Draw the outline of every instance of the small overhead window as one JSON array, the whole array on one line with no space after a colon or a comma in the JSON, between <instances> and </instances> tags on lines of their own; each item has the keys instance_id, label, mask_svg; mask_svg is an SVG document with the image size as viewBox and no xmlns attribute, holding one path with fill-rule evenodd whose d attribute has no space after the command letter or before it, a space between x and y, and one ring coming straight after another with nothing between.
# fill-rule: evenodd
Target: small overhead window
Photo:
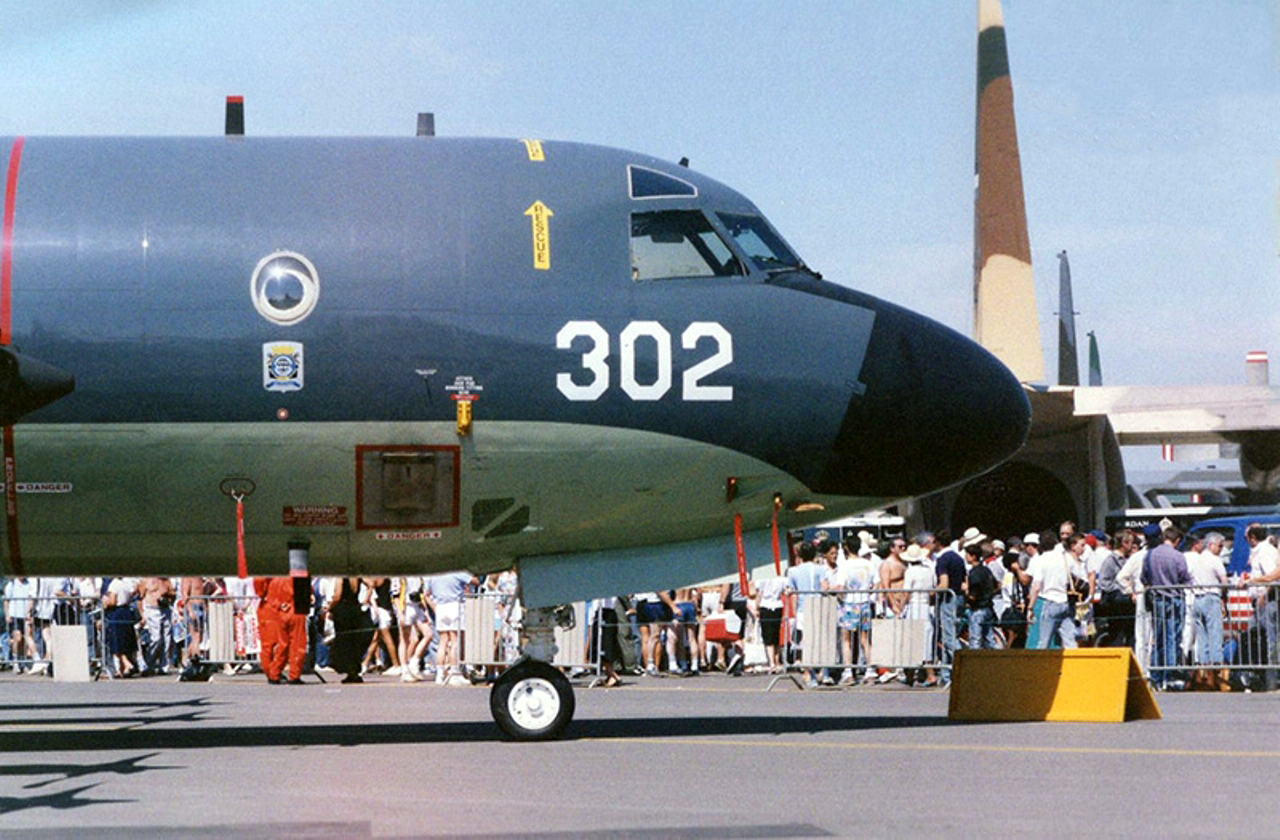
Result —
<instances>
[{"instance_id":1,"label":"small overhead window","mask_svg":"<svg viewBox=\"0 0 1280 840\"><path fill-rule=\"evenodd\" d=\"M739 262L727 244L716 232L703 214L696 211L661 211L648 213L633 213L631 219L631 254L632 276L634 280L650 280L671 278L729 276L744 274Z\"/></svg>"},{"instance_id":2,"label":"small overhead window","mask_svg":"<svg viewBox=\"0 0 1280 840\"><path fill-rule=\"evenodd\" d=\"M654 170L632 165L628 167L630 186L630 194L633 199L643 199L677 197L696 197L698 193L694 185L679 178Z\"/></svg>"}]
</instances>

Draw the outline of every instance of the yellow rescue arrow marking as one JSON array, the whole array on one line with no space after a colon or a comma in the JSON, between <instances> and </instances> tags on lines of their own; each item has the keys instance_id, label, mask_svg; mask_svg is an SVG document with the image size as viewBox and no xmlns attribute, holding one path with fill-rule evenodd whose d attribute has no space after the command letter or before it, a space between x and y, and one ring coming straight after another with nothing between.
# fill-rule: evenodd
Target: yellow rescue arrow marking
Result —
<instances>
[{"instance_id":1,"label":"yellow rescue arrow marking","mask_svg":"<svg viewBox=\"0 0 1280 840\"><path fill-rule=\"evenodd\" d=\"M544 162L545 158L542 146L541 141L532 139L525 139L521 141L526 147L528 157L531 162Z\"/></svg>"},{"instance_id":2,"label":"yellow rescue arrow marking","mask_svg":"<svg viewBox=\"0 0 1280 840\"><path fill-rule=\"evenodd\" d=\"M534 268L538 270L549 270L551 262L549 234L549 219L553 214L549 207L539 200L529 207L523 214L531 217L532 229L533 261Z\"/></svg>"}]
</instances>

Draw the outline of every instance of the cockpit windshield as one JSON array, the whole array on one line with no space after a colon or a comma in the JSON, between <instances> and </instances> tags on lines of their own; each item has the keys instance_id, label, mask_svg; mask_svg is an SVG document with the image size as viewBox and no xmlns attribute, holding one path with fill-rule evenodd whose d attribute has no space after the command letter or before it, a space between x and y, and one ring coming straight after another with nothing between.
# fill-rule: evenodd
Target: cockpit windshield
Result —
<instances>
[{"instance_id":1,"label":"cockpit windshield","mask_svg":"<svg viewBox=\"0 0 1280 840\"><path fill-rule=\"evenodd\" d=\"M702 213L694 211L659 211L631 214L631 257L633 280L648 280L691 277L718 277L744 274L743 268L729 247Z\"/></svg>"},{"instance_id":2,"label":"cockpit windshield","mask_svg":"<svg viewBox=\"0 0 1280 840\"><path fill-rule=\"evenodd\" d=\"M741 251L745 253L757 268L767 271L804 269L803 263L787 246L762 217L754 215L725 213L718 213L717 216L733 237Z\"/></svg>"}]
</instances>

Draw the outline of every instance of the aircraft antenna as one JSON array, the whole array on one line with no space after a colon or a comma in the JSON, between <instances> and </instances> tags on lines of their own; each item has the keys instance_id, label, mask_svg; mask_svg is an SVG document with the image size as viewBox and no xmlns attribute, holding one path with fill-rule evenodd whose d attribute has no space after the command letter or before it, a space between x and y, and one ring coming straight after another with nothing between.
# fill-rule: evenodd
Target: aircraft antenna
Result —
<instances>
[{"instance_id":1,"label":"aircraft antenna","mask_svg":"<svg viewBox=\"0 0 1280 840\"><path fill-rule=\"evenodd\" d=\"M1246 384L1252 386L1269 387L1269 368L1268 355L1266 351L1249 351L1246 355Z\"/></svg>"},{"instance_id":2,"label":"aircraft antenna","mask_svg":"<svg viewBox=\"0 0 1280 840\"><path fill-rule=\"evenodd\" d=\"M1067 251L1063 250L1057 255L1060 262L1059 311L1059 341L1058 384L1065 386L1076 386L1080 384L1079 377L1076 335L1072 285Z\"/></svg>"},{"instance_id":3,"label":"aircraft antenna","mask_svg":"<svg viewBox=\"0 0 1280 840\"><path fill-rule=\"evenodd\" d=\"M1094 331L1089 331L1087 335L1089 339L1089 352L1088 385L1091 387L1099 387L1103 385L1100 357L1096 336Z\"/></svg>"},{"instance_id":4,"label":"aircraft antenna","mask_svg":"<svg viewBox=\"0 0 1280 840\"><path fill-rule=\"evenodd\" d=\"M225 136L243 136L245 132L244 113L244 96L227 96L225 110Z\"/></svg>"}]
</instances>

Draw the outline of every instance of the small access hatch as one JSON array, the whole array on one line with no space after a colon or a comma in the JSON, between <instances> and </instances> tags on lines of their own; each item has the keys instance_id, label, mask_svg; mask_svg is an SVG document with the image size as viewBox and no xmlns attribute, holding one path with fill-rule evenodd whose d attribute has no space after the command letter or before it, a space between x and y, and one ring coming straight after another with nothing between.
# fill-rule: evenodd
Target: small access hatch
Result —
<instances>
[{"instance_id":1,"label":"small access hatch","mask_svg":"<svg viewBox=\"0 0 1280 840\"><path fill-rule=\"evenodd\" d=\"M454 527L458 524L459 486L459 448L452 446L357 446L358 529Z\"/></svg>"}]
</instances>

